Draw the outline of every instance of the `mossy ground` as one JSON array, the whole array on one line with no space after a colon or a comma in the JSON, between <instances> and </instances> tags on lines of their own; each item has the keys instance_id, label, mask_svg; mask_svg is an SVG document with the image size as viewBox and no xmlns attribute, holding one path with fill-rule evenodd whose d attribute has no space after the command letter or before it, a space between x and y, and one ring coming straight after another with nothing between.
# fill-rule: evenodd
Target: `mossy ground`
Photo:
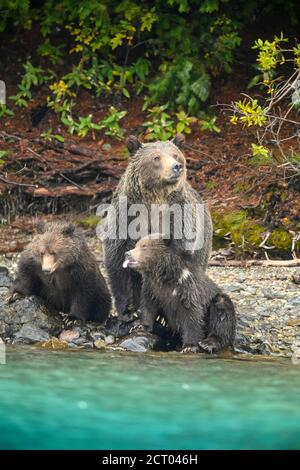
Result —
<instances>
[{"instance_id":1,"label":"mossy ground","mask_svg":"<svg viewBox=\"0 0 300 470\"><path fill-rule=\"evenodd\" d=\"M279 228L271 229L254 219L250 218L247 211L243 210L231 213L227 213L223 210L219 211L215 210L212 213L214 229L214 236L218 245L223 240L231 244L237 255L251 254L256 253L262 253L266 251L271 254L282 257L291 256L293 251L299 255L300 247L300 242L293 242L293 232L296 233L297 227L294 227L294 231L288 226L283 225Z\"/></svg>"},{"instance_id":2,"label":"mossy ground","mask_svg":"<svg viewBox=\"0 0 300 470\"><path fill-rule=\"evenodd\" d=\"M96 228L100 220L100 216L99 218L98 216L91 214L88 215L76 218L75 222L82 227L87 229Z\"/></svg>"}]
</instances>

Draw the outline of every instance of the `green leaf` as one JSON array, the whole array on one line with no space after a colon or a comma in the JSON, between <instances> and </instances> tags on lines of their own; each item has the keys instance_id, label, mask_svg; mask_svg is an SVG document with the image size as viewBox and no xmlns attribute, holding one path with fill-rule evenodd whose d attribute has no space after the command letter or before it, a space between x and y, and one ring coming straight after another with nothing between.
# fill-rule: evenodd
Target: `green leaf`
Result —
<instances>
[{"instance_id":1,"label":"green leaf","mask_svg":"<svg viewBox=\"0 0 300 470\"><path fill-rule=\"evenodd\" d=\"M200 12L205 13L211 13L219 10L219 1L217 0L204 0L199 10Z\"/></svg>"},{"instance_id":2,"label":"green leaf","mask_svg":"<svg viewBox=\"0 0 300 470\"><path fill-rule=\"evenodd\" d=\"M65 140L63 136L59 134L55 134L54 136L56 140L63 143Z\"/></svg>"},{"instance_id":3,"label":"green leaf","mask_svg":"<svg viewBox=\"0 0 300 470\"><path fill-rule=\"evenodd\" d=\"M0 150L0 158L2 159L8 156L8 151L6 151Z\"/></svg>"},{"instance_id":4,"label":"green leaf","mask_svg":"<svg viewBox=\"0 0 300 470\"><path fill-rule=\"evenodd\" d=\"M211 81L209 76L207 73L203 73L198 80L196 80L193 84L192 82L191 88L192 92L203 102L204 102L208 99L210 91Z\"/></svg>"},{"instance_id":5,"label":"green leaf","mask_svg":"<svg viewBox=\"0 0 300 470\"><path fill-rule=\"evenodd\" d=\"M184 131L185 127L184 123L183 122L179 122L179 124L178 122L176 128L177 132L179 132L180 133Z\"/></svg>"},{"instance_id":6,"label":"green leaf","mask_svg":"<svg viewBox=\"0 0 300 470\"><path fill-rule=\"evenodd\" d=\"M125 88L123 88L122 91L123 95L127 98L129 99L130 98L130 94L128 90Z\"/></svg>"},{"instance_id":7,"label":"green leaf","mask_svg":"<svg viewBox=\"0 0 300 470\"><path fill-rule=\"evenodd\" d=\"M250 89L257 85L262 79L262 76L260 75L255 75L250 81L247 86L247 89Z\"/></svg>"}]
</instances>

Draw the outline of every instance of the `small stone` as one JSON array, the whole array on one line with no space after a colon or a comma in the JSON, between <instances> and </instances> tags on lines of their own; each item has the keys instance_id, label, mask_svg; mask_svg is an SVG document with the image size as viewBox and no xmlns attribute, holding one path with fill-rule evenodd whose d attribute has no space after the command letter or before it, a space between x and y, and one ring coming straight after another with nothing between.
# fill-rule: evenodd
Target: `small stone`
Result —
<instances>
[{"instance_id":1,"label":"small stone","mask_svg":"<svg viewBox=\"0 0 300 470\"><path fill-rule=\"evenodd\" d=\"M264 308L260 310L259 313L260 316L269 317L271 316L272 312L272 310L268 309L264 309Z\"/></svg>"},{"instance_id":2,"label":"small stone","mask_svg":"<svg viewBox=\"0 0 300 470\"><path fill-rule=\"evenodd\" d=\"M234 292L238 292L245 289L244 288L244 287L239 284L228 284L230 285L225 285L223 288L226 293Z\"/></svg>"},{"instance_id":3,"label":"small stone","mask_svg":"<svg viewBox=\"0 0 300 470\"><path fill-rule=\"evenodd\" d=\"M257 288L252 286L247 286L243 287L243 290L245 290L245 293L252 295L255 295L257 292Z\"/></svg>"},{"instance_id":4,"label":"small stone","mask_svg":"<svg viewBox=\"0 0 300 470\"><path fill-rule=\"evenodd\" d=\"M80 337L80 333L79 329L73 329L71 330L64 330L60 333L59 338L60 340L68 342L71 342Z\"/></svg>"},{"instance_id":5,"label":"small stone","mask_svg":"<svg viewBox=\"0 0 300 470\"><path fill-rule=\"evenodd\" d=\"M293 319L287 322L287 325L290 326L300 326L300 318L296 319Z\"/></svg>"},{"instance_id":6,"label":"small stone","mask_svg":"<svg viewBox=\"0 0 300 470\"><path fill-rule=\"evenodd\" d=\"M293 306L300 306L300 297L297 297L293 299L290 299L288 303Z\"/></svg>"},{"instance_id":7,"label":"small stone","mask_svg":"<svg viewBox=\"0 0 300 470\"><path fill-rule=\"evenodd\" d=\"M275 299L284 299L286 294L281 293L274 290L268 289L262 289L262 292L265 298L272 300Z\"/></svg>"},{"instance_id":8,"label":"small stone","mask_svg":"<svg viewBox=\"0 0 300 470\"><path fill-rule=\"evenodd\" d=\"M94 347L94 343L90 341L86 341L88 342L84 342L82 345L83 348L86 349L93 349Z\"/></svg>"},{"instance_id":9,"label":"small stone","mask_svg":"<svg viewBox=\"0 0 300 470\"><path fill-rule=\"evenodd\" d=\"M109 335L105 337L105 343L108 344L113 344L115 342L115 338L111 335Z\"/></svg>"},{"instance_id":10,"label":"small stone","mask_svg":"<svg viewBox=\"0 0 300 470\"><path fill-rule=\"evenodd\" d=\"M103 332L99 331L90 331L90 336L94 341L99 340L103 340L104 342L105 338L105 334Z\"/></svg>"},{"instance_id":11,"label":"small stone","mask_svg":"<svg viewBox=\"0 0 300 470\"><path fill-rule=\"evenodd\" d=\"M135 352L146 352L153 349L155 342L156 344L157 338L150 333L140 334L133 333L125 339L123 339L118 343L118 347L128 351Z\"/></svg>"},{"instance_id":12,"label":"small stone","mask_svg":"<svg viewBox=\"0 0 300 470\"><path fill-rule=\"evenodd\" d=\"M54 337L49 340L41 344L41 347L47 349L60 350L67 349L68 347L68 343L57 338L54 338Z\"/></svg>"},{"instance_id":13,"label":"small stone","mask_svg":"<svg viewBox=\"0 0 300 470\"><path fill-rule=\"evenodd\" d=\"M105 341L100 339L99 339L94 342L94 346L98 349L105 349L107 345Z\"/></svg>"},{"instance_id":14,"label":"small stone","mask_svg":"<svg viewBox=\"0 0 300 470\"><path fill-rule=\"evenodd\" d=\"M287 303L283 306L283 308L288 310L292 310L296 309L297 313L299 311L300 307L300 297L293 299L289 299Z\"/></svg>"}]
</instances>

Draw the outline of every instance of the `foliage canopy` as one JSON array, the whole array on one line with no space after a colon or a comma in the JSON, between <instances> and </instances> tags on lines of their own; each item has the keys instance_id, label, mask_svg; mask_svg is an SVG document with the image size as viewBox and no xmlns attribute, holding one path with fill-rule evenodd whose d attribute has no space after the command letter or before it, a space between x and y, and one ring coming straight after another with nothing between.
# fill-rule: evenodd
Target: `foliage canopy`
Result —
<instances>
[{"instance_id":1,"label":"foliage canopy","mask_svg":"<svg viewBox=\"0 0 300 470\"><path fill-rule=\"evenodd\" d=\"M40 2L25 0L0 0L0 32L37 27L41 33L36 56L28 59L24 65L24 74L16 95L12 98L17 106L26 107L36 86L46 86L49 92L48 105L59 114L61 121L73 131L82 130L82 123L76 121L73 112L79 90L86 89L98 97L105 98L110 95L128 99L134 94L144 94L146 106L150 108L168 103L167 112L175 113L186 112L185 122L191 123L191 117L203 118L203 111L208 102L213 82L231 72L235 50L240 44L243 27L263 14L267 16L272 9L279 8L286 11L294 21L298 0L277 1L253 0L246 2L242 0L98 0L47 0ZM271 69L277 59L277 47L275 43L272 56L260 48L260 62ZM174 125L171 132L178 126L189 132L190 126L181 124L180 118ZM91 130L96 129L93 125L100 125L87 120L84 124L84 130L91 124ZM116 130L115 136L122 135ZM273 46L266 44L266 48Z\"/></svg>"}]
</instances>

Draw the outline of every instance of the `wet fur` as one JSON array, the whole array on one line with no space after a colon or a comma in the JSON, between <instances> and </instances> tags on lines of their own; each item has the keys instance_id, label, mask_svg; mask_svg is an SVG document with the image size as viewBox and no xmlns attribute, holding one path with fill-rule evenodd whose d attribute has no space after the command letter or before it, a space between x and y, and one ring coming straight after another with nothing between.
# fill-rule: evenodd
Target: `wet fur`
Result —
<instances>
[{"instance_id":1,"label":"wet fur","mask_svg":"<svg viewBox=\"0 0 300 470\"><path fill-rule=\"evenodd\" d=\"M72 224L48 224L39 228L39 233L26 248L21 255L18 267L18 273L11 290L11 297L16 293L26 296L34 295L40 298L49 310L64 312L77 319L99 322L104 322L109 314L111 303L111 298L105 281L99 269L97 261L89 249L82 235L77 232ZM51 274L46 274L42 271L41 262L41 251L46 247L57 250L59 267Z\"/></svg>"},{"instance_id":2,"label":"wet fur","mask_svg":"<svg viewBox=\"0 0 300 470\"><path fill-rule=\"evenodd\" d=\"M214 352L228 346L233 346L236 325L235 310L230 298L209 278L201 268L195 267L190 258L182 259L182 255L177 253L173 245L168 245L169 241L156 240L151 248L151 258L149 253L144 265L140 270L143 278L142 295L141 299L142 325L151 332L158 314L165 318L169 326L174 333L179 333L182 340L183 347L196 351L199 347L209 352Z\"/></svg>"},{"instance_id":3,"label":"wet fur","mask_svg":"<svg viewBox=\"0 0 300 470\"><path fill-rule=\"evenodd\" d=\"M143 203L150 208L151 204L178 204L182 207L185 204L203 203L201 196L190 186L186 179L185 159L181 149L185 139L179 134L172 141L141 144L136 137L131 137L128 142L128 148L132 156L125 173L121 179L113 197L112 202L118 214L118 199L126 196L129 204ZM131 304L136 311L140 306L141 284L141 275L130 269L126 270L122 269L125 253L135 246L136 241L129 238L125 240L105 240L105 262L111 290L115 299L115 304L119 317L122 318L128 312L128 308ZM176 184L165 184L153 174L150 162L151 156L158 154L163 155L170 155L177 154L184 164L184 170L181 177ZM204 243L202 248L194 252L192 264L199 266L205 271L211 251L212 237L212 226L211 217L208 209L205 205L204 226ZM185 239L175 241L179 250L186 252ZM186 222L193 226L193 219ZM128 226L131 221L128 217Z\"/></svg>"}]
</instances>

